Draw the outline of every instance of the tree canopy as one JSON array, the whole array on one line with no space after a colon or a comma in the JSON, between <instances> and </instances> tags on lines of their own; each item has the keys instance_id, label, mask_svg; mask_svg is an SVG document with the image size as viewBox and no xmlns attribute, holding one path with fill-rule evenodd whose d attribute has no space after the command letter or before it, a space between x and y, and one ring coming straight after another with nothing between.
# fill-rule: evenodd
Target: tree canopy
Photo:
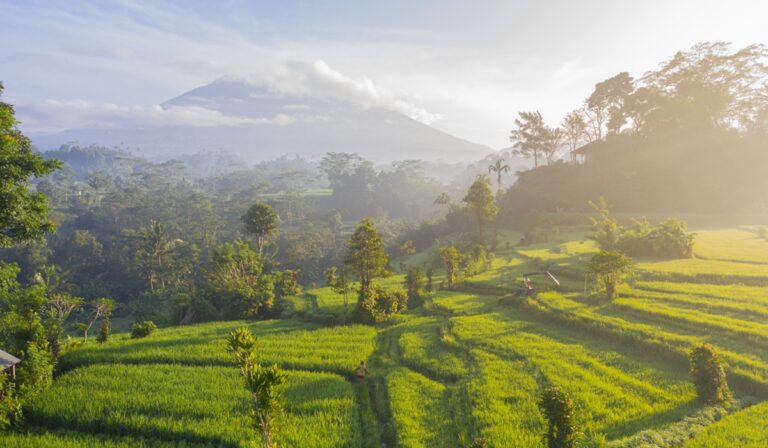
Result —
<instances>
[{"instance_id":1,"label":"tree canopy","mask_svg":"<svg viewBox=\"0 0 768 448\"><path fill-rule=\"evenodd\" d=\"M55 228L54 223L49 219L47 198L44 194L30 191L29 178L38 178L51 173L60 167L60 163L53 160L46 160L40 155L35 153L32 149L30 140L18 130L14 110L10 104L0 101L0 247L5 247L38 239ZM3 93L3 86L0 82L0 99Z\"/></svg>"}]
</instances>

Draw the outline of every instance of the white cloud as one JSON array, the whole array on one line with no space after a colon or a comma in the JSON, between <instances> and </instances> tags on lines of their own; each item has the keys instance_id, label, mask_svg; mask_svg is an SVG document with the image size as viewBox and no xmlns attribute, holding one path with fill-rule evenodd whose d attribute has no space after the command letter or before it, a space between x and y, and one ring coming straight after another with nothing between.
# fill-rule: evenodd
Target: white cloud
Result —
<instances>
[{"instance_id":1,"label":"white cloud","mask_svg":"<svg viewBox=\"0 0 768 448\"><path fill-rule=\"evenodd\" d=\"M151 127L178 126L209 127L253 125L287 125L297 121L296 117L285 114L277 114L272 117L263 117L257 118L249 117L227 116L216 110L198 106L171 107L165 108L159 105L143 106L139 105L121 106L109 103L98 104L79 99L66 101L49 100L40 105L28 106L19 111L20 119L27 125L38 130L52 131L75 128L114 128L122 126Z\"/></svg>"},{"instance_id":2,"label":"white cloud","mask_svg":"<svg viewBox=\"0 0 768 448\"><path fill-rule=\"evenodd\" d=\"M375 84L373 80L367 77L354 78L346 75L332 68L323 60L310 61L292 61L267 68L258 73L239 75L228 75L223 78L238 80L265 87L278 92L293 95L328 98L332 98L348 102L362 108L381 107L399 112L415 120L428 124L440 119L443 115L428 111L417 103L416 99L401 95Z\"/></svg>"}]
</instances>

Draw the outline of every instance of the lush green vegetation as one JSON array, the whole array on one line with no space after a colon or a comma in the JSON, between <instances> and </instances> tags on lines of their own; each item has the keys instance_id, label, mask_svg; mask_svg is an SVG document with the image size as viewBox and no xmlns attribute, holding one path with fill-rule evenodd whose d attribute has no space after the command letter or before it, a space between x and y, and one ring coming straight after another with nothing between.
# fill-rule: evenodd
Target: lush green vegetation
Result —
<instances>
[{"instance_id":1,"label":"lush green vegetation","mask_svg":"<svg viewBox=\"0 0 768 448\"><path fill-rule=\"evenodd\" d=\"M720 43L677 54L678 65L668 63L636 83L626 72L597 85L581 112L572 112L567 125L602 114L604 121L581 124L588 140L602 151L581 153L585 163L555 163L561 130L546 126L539 112L522 112L511 135L517 151L547 165L527 172L508 191L501 188L508 167L500 157L448 188L427 177L420 161L403 161L381 172L355 154L328 153L319 163L282 159L234 173L185 177L177 161L158 164L128 158L129 171L117 167L118 153L84 151L111 172L60 172L39 180L58 166L35 155L15 126L11 107L0 102L0 154L8 164L28 167L4 189L22 209L2 208L0 252L0 345L23 358L15 383L4 373L0 393L1 446L249 446L260 445L336 447L594 446L635 447L658 440L657 446L716 446L729 439L756 446L765 441L765 403L768 398L768 253L764 230L754 226L689 232L686 223L677 219L619 221L602 201L592 226L556 227L557 220L584 223L583 205L606 190L605 178L617 183L609 199L634 198L620 209L656 196L654 188L637 191L620 179L634 177L614 166L617 161L637 161L644 176L658 174L662 188L678 170L661 171L624 149L654 141L654 134L672 135L654 149L670 147L689 135L719 136L747 161L760 130L741 120L753 114L754 92L743 84L762 70L749 62L768 51L760 46L733 53ZM722 104L701 116L670 113L712 87L725 92ZM31 192L30 181L48 196L61 232L51 235L45 196ZM702 84L684 95L679 72L700 74ZM638 109L636 101L649 91L665 99L653 107ZM670 193L660 208L678 210L680 198ZM725 69L739 83L723 87L718 80ZM697 195L689 209L698 211L708 206ZM717 156L709 161L702 171L720 166ZM361 360L367 365L366 375L354 373ZM724 132L723 122L739 128L740 133ZM572 187L594 177L602 181ZM758 204L760 193L745 195ZM615 156L598 155L611 147Z\"/></svg>"}]
</instances>

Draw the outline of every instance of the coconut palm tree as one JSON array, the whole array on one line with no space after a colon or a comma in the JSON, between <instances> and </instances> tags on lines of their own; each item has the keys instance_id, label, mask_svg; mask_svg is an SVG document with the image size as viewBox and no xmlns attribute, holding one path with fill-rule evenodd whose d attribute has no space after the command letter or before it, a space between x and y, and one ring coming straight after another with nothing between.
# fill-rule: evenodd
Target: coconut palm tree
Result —
<instances>
[{"instance_id":1,"label":"coconut palm tree","mask_svg":"<svg viewBox=\"0 0 768 448\"><path fill-rule=\"evenodd\" d=\"M502 183L502 174L507 173L511 171L511 167L504 163L504 158L498 158L493 164L489 165L488 170L489 174L496 172L497 178L497 196L500 191Z\"/></svg>"}]
</instances>

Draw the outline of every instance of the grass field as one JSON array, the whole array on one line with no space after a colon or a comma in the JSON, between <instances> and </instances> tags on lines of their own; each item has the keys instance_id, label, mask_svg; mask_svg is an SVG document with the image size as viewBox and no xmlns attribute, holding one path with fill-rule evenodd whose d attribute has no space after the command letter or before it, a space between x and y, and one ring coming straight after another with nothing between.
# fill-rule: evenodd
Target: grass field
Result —
<instances>
[{"instance_id":1,"label":"grass field","mask_svg":"<svg viewBox=\"0 0 768 448\"><path fill-rule=\"evenodd\" d=\"M768 444L768 343L768 269L768 256L748 228L697 231L696 258L684 260L637 260L638 277L619 289L620 297L610 304L596 299L592 283L584 279L585 263L597 247L580 232L567 232L551 243L506 249L504 242L490 270L469 278L458 290L433 292L423 306L380 326L338 325L344 312L343 297L328 288L317 288L290 299L293 318L255 322L223 322L163 329L146 339L133 340L120 333L103 346L91 342L63 357L54 386L24 406L28 424L24 432L0 433L0 447L252 446L255 435L247 423L248 397L224 348L223 337L238 326L247 325L258 335L261 358L287 368L286 411L278 432L282 447L467 447L475 437L484 437L491 447L543 447L544 422L536 404L542 388L556 383L573 396L577 423L585 434L603 435L611 448L644 446L702 448L727 446L764 447ZM716 345L722 354L736 397L759 403L741 410L705 408L697 401L687 371L687 351L703 341ZM531 298L511 298L523 271L549 269L562 281L559 287L534 278L541 292ZM371 376L362 384L350 376L360 359L368 361ZM381 280L383 287L402 287L402 274ZM512 232L500 235L514 243L521 235Z\"/></svg>"}]
</instances>

